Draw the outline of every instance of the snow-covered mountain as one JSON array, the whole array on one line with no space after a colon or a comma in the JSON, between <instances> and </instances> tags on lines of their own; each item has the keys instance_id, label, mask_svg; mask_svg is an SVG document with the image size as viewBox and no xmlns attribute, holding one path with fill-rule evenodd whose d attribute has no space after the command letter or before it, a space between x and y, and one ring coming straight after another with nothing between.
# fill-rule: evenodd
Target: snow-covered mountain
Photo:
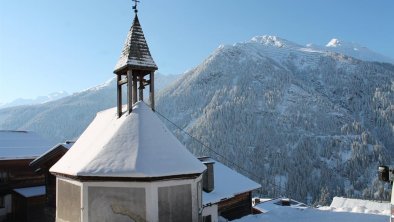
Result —
<instances>
[{"instance_id":1,"label":"snow-covered mountain","mask_svg":"<svg viewBox=\"0 0 394 222\"><path fill-rule=\"evenodd\" d=\"M55 92L48 94L50 95L35 97L37 98L31 99L19 98L12 101L8 103L0 103L0 109L10 107L25 105L29 105L40 104L60 99L69 95L66 91L58 91L60 92Z\"/></svg>"},{"instance_id":2,"label":"snow-covered mountain","mask_svg":"<svg viewBox=\"0 0 394 222\"><path fill-rule=\"evenodd\" d=\"M95 116L97 112L115 106L116 104L116 83L115 78L113 78L102 84L57 100L41 104L12 107L0 109L0 129L15 130L31 130L36 132L50 141L56 143L62 142L79 137L79 136ZM157 73L156 78L155 87L158 91L175 81L181 75L164 75Z\"/></svg>"},{"instance_id":3,"label":"snow-covered mountain","mask_svg":"<svg viewBox=\"0 0 394 222\"><path fill-rule=\"evenodd\" d=\"M343 41L336 38L332 38L325 46L321 46L310 44L308 44L307 47L318 50L329 51L338 53L353 57L361 60L368 61L388 63L390 63L394 64L394 59L380 54L371 50L366 47L356 43L348 42Z\"/></svg>"},{"instance_id":4,"label":"snow-covered mountain","mask_svg":"<svg viewBox=\"0 0 394 222\"><path fill-rule=\"evenodd\" d=\"M386 63L376 63L359 60L346 55L299 45L275 36L258 36L249 41L228 46L221 46L197 67L187 73L171 87L167 88L158 98L157 110L203 143L212 148L214 152L209 150L177 129L173 129L190 150L198 155L210 155L234 167L228 160L252 172L249 176L262 184L269 196L284 194L309 203L319 203L321 193L327 196L340 195L373 198L384 194L378 189L381 185L376 179L376 169L379 164L388 164L393 157L394 137L394 65ZM215 153L225 156L225 160Z\"/></svg>"}]
</instances>

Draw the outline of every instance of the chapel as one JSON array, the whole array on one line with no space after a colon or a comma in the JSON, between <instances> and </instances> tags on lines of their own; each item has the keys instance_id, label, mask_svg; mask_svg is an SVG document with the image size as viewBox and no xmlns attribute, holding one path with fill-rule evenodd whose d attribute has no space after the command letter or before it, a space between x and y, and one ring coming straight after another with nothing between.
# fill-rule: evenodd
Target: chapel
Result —
<instances>
[{"instance_id":1,"label":"chapel","mask_svg":"<svg viewBox=\"0 0 394 222\"><path fill-rule=\"evenodd\" d=\"M135 16L119 59L114 70L117 80L117 107L99 112L94 119L71 148L49 171L56 176L57 197L56 202L56 221L129 221L170 222L197 221L201 220L202 204L202 174L206 169L205 165L186 149L166 127L155 113L154 92L154 72L158 69L150 53L138 16L137 5L134 5ZM149 85L149 103L144 102L143 91ZM122 88L127 89L127 104L122 104Z\"/></svg>"}]
</instances>

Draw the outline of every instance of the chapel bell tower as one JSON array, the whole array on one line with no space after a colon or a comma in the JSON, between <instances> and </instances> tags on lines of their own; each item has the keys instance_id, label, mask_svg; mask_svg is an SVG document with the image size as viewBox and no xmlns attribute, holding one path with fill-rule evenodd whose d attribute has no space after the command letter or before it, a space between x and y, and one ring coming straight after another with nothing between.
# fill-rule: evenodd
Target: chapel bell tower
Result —
<instances>
[{"instance_id":1,"label":"chapel bell tower","mask_svg":"<svg viewBox=\"0 0 394 222\"><path fill-rule=\"evenodd\" d=\"M114 72L117 76L117 106L97 113L95 118L81 135L73 146L59 161L50 168L50 172L56 176L56 221L87 222L107 221L112 222L132 221L143 222L201 222L202 210L202 183L203 173L206 169L205 165L192 154L185 147L166 127L154 111L154 72L158 69L152 58L138 19L136 5L134 5L135 17ZM127 87L127 110L122 110L122 87L125 83ZM143 101L143 89L149 85L150 99L150 107Z\"/></svg>"},{"instance_id":2,"label":"chapel bell tower","mask_svg":"<svg viewBox=\"0 0 394 222\"><path fill-rule=\"evenodd\" d=\"M129 31L122 51L119 59L115 67L114 72L117 76L117 113L119 118L122 114L122 85L127 84L127 112L131 114L133 105L134 104L139 101L143 101L143 91L147 85L149 88L149 97L151 109L155 111L154 90L154 73L158 68L151 55L140 24L137 13L138 12L137 7L138 0L132 0L136 3L133 7L135 14L134 20L130 30ZM149 79L145 78L149 75Z\"/></svg>"}]
</instances>

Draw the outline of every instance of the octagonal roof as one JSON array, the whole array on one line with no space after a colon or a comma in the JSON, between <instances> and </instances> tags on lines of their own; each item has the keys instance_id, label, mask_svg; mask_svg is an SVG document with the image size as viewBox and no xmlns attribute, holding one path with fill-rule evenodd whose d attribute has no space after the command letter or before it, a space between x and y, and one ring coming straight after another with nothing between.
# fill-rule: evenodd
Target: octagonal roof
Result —
<instances>
[{"instance_id":1,"label":"octagonal roof","mask_svg":"<svg viewBox=\"0 0 394 222\"><path fill-rule=\"evenodd\" d=\"M50 170L50 172L64 175L90 177L111 177L144 178L164 177L180 175L201 174L206 168L194 155L190 153L166 127L152 110L145 103L140 101L134 105L133 110L130 114L125 114L118 118L116 108L109 109L98 113L96 117L76 142L70 149Z\"/></svg>"}]
</instances>

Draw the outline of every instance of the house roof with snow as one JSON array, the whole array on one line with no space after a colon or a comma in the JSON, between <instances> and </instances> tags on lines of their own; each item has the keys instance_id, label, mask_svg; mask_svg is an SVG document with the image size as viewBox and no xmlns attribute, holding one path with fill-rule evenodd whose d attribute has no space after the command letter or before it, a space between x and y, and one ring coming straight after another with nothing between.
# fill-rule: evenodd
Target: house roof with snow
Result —
<instances>
[{"instance_id":1,"label":"house roof with snow","mask_svg":"<svg viewBox=\"0 0 394 222\"><path fill-rule=\"evenodd\" d=\"M42 196L46 194L46 190L45 186L38 186L34 187L29 187L14 189L13 191L19 194L24 197L28 198L33 197Z\"/></svg>"},{"instance_id":2,"label":"house roof with snow","mask_svg":"<svg viewBox=\"0 0 394 222\"><path fill-rule=\"evenodd\" d=\"M126 68L130 67L129 68L145 70L151 70L153 71L158 69L158 68L153 59L150 53L149 48L143 33L137 14L136 14L131 28L127 36L122 52L118 61L115 67L114 73L119 74L125 73Z\"/></svg>"},{"instance_id":3,"label":"house roof with snow","mask_svg":"<svg viewBox=\"0 0 394 222\"><path fill-rule=\"evenodd\" d=\"M56 145L35 159L30 163L30 166L34 167L38 167L44 164L48 161L57 156L65 154L72 146L75 142L73 141L67 141L64 143L60 143Z\"/></svg>"},{"instance_id":4,"label":"house roof with snow","mask_svg":"<svg viewBox=\"0 0 394 222\"><path fill-rule=\"evenodd\" d=\"M236 195L255 190L261 187L261 185L255 182L233 170L223 164L219 162L215 161L214 168L214 190L208 193L203 191L203 205L215 204L222 200L231 198Z\"/></svg>"},{"instance_id":5,"label":"house roof with snow","mask_svg":"<svg viewBox=\"0 0 394 222\"><path fill-rule=\"evenodd\" d=\"M278 198L274 199L265 199L265 200L261 202L252 207L262 213L266 213L272 210L278 209L278 208L282 207L286 207L288 206L293 208L304 209L308 207L307 205L298 201L288 198ZM284 204L285 201L286 203L287 201L288 205Z\"/></svg>"},{"instance_id":6,"label":"house roof with snow","mask_svg":"<svg viewBox=\"0 0 394 222\"><path fill-rule=\"evenodd\" d=\"M70 149L50 170L51 173L81 177L92 177L109 178L113 177L128 178L155 178L188 175L196 174L200 174L207 168L188 151L166 127L152 110L145 103L140 101L134 105L133 110L130 114L126 113L118 118L116 108L109 109L98 113L96 117L76 142Z\"/></svg>"},{"instance_id":7,"label":"house roof with snow","mask_svg":"<svg viewBox=\"0 0 394 222\"><path fill-rule=\"evenodd\" d=\"M0 160L25 159L33 159L41 155L45 152L52 147L51 143L35 133L30 131L22 131L4 130L0 130Z\"/></svg>"}]
</instances>

